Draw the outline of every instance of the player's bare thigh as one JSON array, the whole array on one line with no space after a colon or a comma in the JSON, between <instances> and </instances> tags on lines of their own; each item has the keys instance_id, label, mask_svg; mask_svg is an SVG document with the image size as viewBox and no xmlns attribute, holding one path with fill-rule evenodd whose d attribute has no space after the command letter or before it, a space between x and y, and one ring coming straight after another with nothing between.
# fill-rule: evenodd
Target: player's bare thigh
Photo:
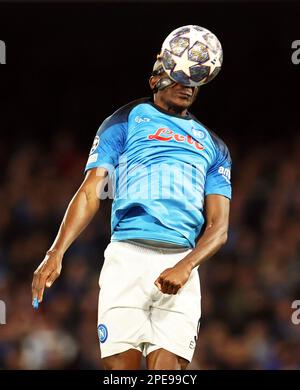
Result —
<instances>
[{"instance_id":1,"label":"player's bare thigh","mask_svg":"<svg viewBox=\"0 0 300 390\"><path fill-rule=\"evenodd\" d=\"M140 369L142 354L140 351L134 349L130 349L126 351L118 354L117 354L103 358L102 361L105 370L138 370Z\"/></svg>"},{"instance_id":2,"label":"player's bare thigh","mask_svg":"<svg viewBox=\"0 0 300 390\"><path fill-rule=\"evenodd\" d=\"M147 364L147 368L150 370L185 370L189 362L185 359L164 349L160 348L148 354L146 358Z\"/></svg>"},{"instance_id":3,"label":"player's bare thigh","mask_svg":"<svg viewBox=\"0 0 300 390\"><path fill-rule=\"evenodd\" d=\"M150 370L185 370L189 362L185 359L174 354L164 349L159 349L152 352L146 357L147 367ZM139 350L131 349L130 350L117 354L101 359L105 370L139 370L141 365L142 354Z\"/></svg>"}]
</instances>

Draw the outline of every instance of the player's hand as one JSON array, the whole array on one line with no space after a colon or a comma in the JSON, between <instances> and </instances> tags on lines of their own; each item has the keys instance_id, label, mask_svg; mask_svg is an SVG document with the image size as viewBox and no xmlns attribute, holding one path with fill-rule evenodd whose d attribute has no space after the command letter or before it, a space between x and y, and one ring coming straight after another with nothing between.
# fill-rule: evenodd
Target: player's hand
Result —
<instances>
[{"instance_id":1,"label":"player's hand","mask_svg":"<svg viewBox=\"0 0 300 390\"><path fill-rule=\"evenodd\" d=\"M164 270L159 276L154 283L162 293L167 294L177 294L178 290L187 282L192 270L192 268L189 263L179 262L174 267Z\"/></svg>"},{"instance_id":2,"label":"player's hand","mask_svg":"<svg viewBox=\"0 0 300 390\"><path fill-rule=\"evenodd\" d=\"M50 288L61 272L62 266L62 261L63 255L56 251L48 251L44 259L35 271L32 284L32 302L37 297L39 303L42 302L45 287Z\"/></svg>"}]
</instances>

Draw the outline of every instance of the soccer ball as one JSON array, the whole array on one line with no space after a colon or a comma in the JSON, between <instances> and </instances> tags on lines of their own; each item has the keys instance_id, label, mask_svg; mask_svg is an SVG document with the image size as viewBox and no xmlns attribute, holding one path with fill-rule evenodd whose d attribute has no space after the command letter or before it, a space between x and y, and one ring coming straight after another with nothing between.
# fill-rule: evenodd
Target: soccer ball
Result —
<instances>
[{"instance_id":1,"label":"soccer ball","mask_svg":"<svg viewBox=\"0 0 300 390\"><path fill-rule=\"evenodd\" d=\"M220 42L214 34L208 30L202 27L194 25L188 25L176 29L169 34L163 43L160 55L157 57L162 60L162 64L165 71L172 80L183 85L193 87L205 84L212 80L220 71L223 59L223 52Z\"/></svg>"}]
</instances>

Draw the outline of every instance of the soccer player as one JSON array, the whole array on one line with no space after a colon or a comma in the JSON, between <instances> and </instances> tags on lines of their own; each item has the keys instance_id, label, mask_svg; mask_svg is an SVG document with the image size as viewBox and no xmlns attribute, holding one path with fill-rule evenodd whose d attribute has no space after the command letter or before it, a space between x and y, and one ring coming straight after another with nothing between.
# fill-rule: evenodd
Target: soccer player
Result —
<instances>
[{"instance_id":1,"label":"soccer player","mask_svg":"<svg viewBox=\"0 0 300 390\"><path fill-rule=\"evenodd\" d=\"M198 266L218 251L227 238L231 192L230 176L231 158L225 143L187 111L196 98L199 88L186 87L171 80L164 71L159 58L155 64L149 81L154 97L137 100L122 107L104 121L97 133L87 162L85 179L70 203L54 242L34 274L32 289L33 298L42 301L45 287L50 287L61 273L63 254L89 223L99 208L104 187L109 177L114 189L111 222L112 235L110 243L105 251L105 260L100 276L98 331L102 359L105 369L139 369L142 355L146 356L147 369L184 369L192 359L197 339L201 299Z\"/></svg>"}]
</instances>

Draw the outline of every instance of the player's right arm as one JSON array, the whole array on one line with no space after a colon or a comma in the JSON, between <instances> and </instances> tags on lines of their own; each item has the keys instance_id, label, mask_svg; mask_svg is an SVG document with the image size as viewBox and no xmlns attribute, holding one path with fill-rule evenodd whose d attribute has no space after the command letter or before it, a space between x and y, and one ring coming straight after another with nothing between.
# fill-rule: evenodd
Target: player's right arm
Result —
<instances>
[{"instance_id":1,"label":"player's right arm","mask_svg":"<svg viewBox=\"0 0 300 390\"><path fill-rule=\"evenodd\" d=\"M40 303L42 301L45 287L50 287L60 274L62 266L62 262L64 254L69 247L90 222L99 208L100 204L100 196L107 181L108 172L111 172L117 165L121 154L123 150L127 135L127 124L128 112L130 105L121 108L103 122L96 134L85 169L86 173L85 179L71 201L67 209L57 235L50 249L46 252L46 256L34 273L32 285L32 297L33 303L36 297Z\"/></svg>"},{"instance_id":2,"label":"player's right arm","mask_svg":"<svg viewBox=\"0 0 300 390\"><path fill-rule=\"evenodd\" d=\"M69 247L90 222L100 207L100 195L106 183L107 170L104 168L93 168L88 171L83 182L69 204L61 224L57 235L51 247L46 253L45 257L34 273L32 285L32 299L37 298L39 302L42 302L45 287L50 287L60 274L62 267L62 262L64 254Z\"/></svg>"}]
</instances>

